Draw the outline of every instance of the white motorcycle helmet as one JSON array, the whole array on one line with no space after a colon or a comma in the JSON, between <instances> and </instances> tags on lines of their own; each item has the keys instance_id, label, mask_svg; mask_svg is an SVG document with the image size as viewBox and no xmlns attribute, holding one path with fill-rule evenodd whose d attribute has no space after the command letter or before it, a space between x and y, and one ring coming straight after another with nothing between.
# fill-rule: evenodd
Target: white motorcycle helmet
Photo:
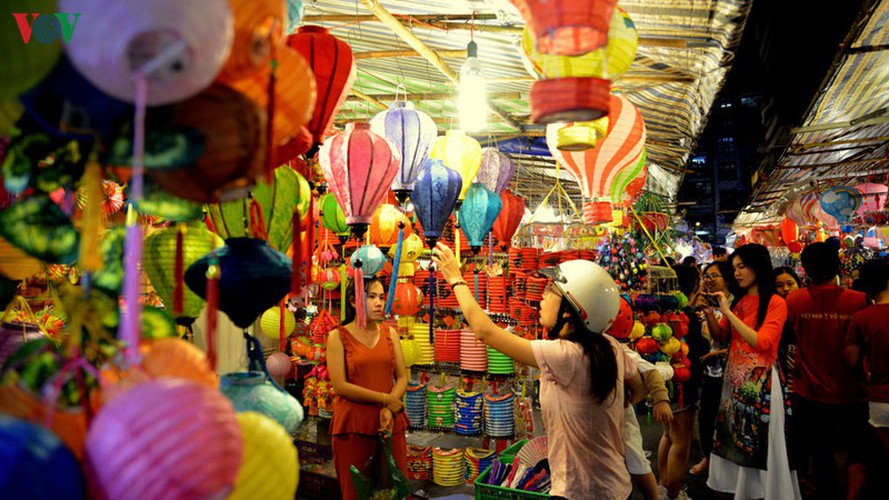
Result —
<instances>
[{"instance_id":1,"label":"white motorcycle helmet","mask_svg":"<svg viewBox=\"0 0 889 500\"><path fill-rule=\"evenodd\" d=\"M606 270L594 263L586 260L569 260L555 267L540 269L540 274L551 278L554 284L579 316L589 330L595 333L602 333L613 323L619 311L620 305L620 295L618 286Z\"/></svg>"}]
</instances>

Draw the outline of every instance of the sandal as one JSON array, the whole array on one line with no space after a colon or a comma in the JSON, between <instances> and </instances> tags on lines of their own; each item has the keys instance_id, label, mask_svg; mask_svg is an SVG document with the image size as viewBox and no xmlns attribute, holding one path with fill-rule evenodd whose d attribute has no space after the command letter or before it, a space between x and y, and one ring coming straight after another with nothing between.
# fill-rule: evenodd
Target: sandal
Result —
<instances>
[{"instance_id":1,"label":"sandal","mask_svg":"<svg viewBox=\"0 0 889 500\"><path fill-rule=\"evenodd\" d=\"M703 459L696 464L689 470L689 474L697 476L699 475L703 475L707 473L709 469L709 460Z\"/></svg>"}]
</instances>

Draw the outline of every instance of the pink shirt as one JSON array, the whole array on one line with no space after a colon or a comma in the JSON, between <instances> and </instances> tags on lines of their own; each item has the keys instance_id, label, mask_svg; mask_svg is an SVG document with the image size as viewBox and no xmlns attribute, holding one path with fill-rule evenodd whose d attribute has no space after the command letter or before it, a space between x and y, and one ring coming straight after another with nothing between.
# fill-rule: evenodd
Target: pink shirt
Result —
<instances>
[{"instance_id":1,"label":"pink shirt","mask_svg":"<svg viewBox=\"0 0 889 500\"><path fill-rule=\"evenodd\" d=\"M624 377L636 370L635 362L628 360L616 341L606 335L614 350L617 360L618 374L615 392L602 403L597 403L590 393L591 386L589 361L579 343L563 340L537 340L531 342L532 351L541 370L540 385L542 415L548 439L552 486L550 494L576 500L605 499L627 499L631 493L632 488L624 457L623 432L624 406Z\"/></svg>"}]
</instances>

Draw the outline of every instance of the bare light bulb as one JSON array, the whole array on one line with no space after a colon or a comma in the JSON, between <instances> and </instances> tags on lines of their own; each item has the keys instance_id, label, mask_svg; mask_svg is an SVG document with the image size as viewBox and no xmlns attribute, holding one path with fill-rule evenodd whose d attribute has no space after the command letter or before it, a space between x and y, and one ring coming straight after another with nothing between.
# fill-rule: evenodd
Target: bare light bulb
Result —
<instances>
[{"instance_id":1,"label":"bare light bulb","mask_svg":"<svg viewBox=\"0 0 889 500\"><path fill-rule=\"evenodd\" d=\"M486 127L489 110L487 100L486 86L481 63L477 56L477 45L474 41L470 41L467 47L467 58L460 70L457 105L461 129L470 132L477 132L482 130Z\"/></svg>"}]
</instances>

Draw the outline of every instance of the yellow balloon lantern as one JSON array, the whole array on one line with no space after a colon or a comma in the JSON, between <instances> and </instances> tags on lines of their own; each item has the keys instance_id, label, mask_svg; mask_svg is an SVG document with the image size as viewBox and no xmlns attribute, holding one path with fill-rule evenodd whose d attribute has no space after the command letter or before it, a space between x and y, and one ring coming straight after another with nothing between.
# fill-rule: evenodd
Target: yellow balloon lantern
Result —
<instances>
[{"instance_id":1,"label":"yellow balloon lantern","mask_svg":"<svg viewBox=\"0 0 889 500\"><path fill-rule=\"evenodd\" d=\"M635 340L643 336L645 332L645 327L642 323L637 321L634 324L629 337L631 340Z\"/></svg>"},{"instance_id":2,"label":"yellow balloon lantern","mask_svg":"<svg viewBox=\"0 0 889 500\"><path fill-rule=\"evenodd\" d=\"M660 348L661 352L670 356L671 356L677 352L681 349L681 342L674 337L671 337L665 341L661 343Z\"/></svg>"},{"instance_id":3,"label":"yellow balloon lantern","mask_svg":"<svg viewBox=\"0 0 889 500\"><path fill-rule=\"evenodd\" d=\"M413 262L403 262L399 264L398 275L399 278L412 278L415 274L416 268L416 264Z\"/></svg>"},{"instance_id":4,"label":"yellow balloon lantern","mask_svg":"<svg viewBox=\"0 0 889 500\"><path fill-rule=\"evenodd\" d=\"M260 329L265 336L274 339L279 339L280 335L280 331L281 321L280 322L281 311L279 305L269 309L262 314L260 320ZM296 328L296 321L292 313L285 309L284 314L284 333L285 337L290 335Z\"/></svg>"},{"instance_id":5,"label":"yellow balloon lantern","mask_svg":"<svg viewBox=\"0 0 889 500\"><path fill-rule=\"evenodd\" d=\"M412 263L418 259L421 255L424 247L423 241L416 233L412 233L408 236L406 236L402 243L401 264ZM390 247L388 254L390 257L394 259L396 247ZM401 267L398 275L401 276Z\"/></svg>"},{"instance_id":6,"label":"yellow balloon lantern","mask_svg":"<svg viewBox=\"0 0 889 500\"><path fill-rule=\"evenodd\" d=\"M460 173L463 183L458 199L462 201L465 197L467 189L475 178L481 165L482 152L479 142L473 138L466 135L464 131L455 129L447 131L446 135L438 138L434 144L429 158L441 160L445 166Z\"/></svg>"},{"instance_id":7,"label":"yellow balloon lantern","mask_svg":"<svg viewBox=\"0 0 889 500\"><path fill-rule=\"evenodd\" d=\"M254 412L237 413L237 417L243 439L243 457L234 488L228 496L228 500L247 500L259 498L273 500L294 499L299 480L299 468L298 453L291 437L281 425L267 416Z\"/></svg>"}]
</instances>

